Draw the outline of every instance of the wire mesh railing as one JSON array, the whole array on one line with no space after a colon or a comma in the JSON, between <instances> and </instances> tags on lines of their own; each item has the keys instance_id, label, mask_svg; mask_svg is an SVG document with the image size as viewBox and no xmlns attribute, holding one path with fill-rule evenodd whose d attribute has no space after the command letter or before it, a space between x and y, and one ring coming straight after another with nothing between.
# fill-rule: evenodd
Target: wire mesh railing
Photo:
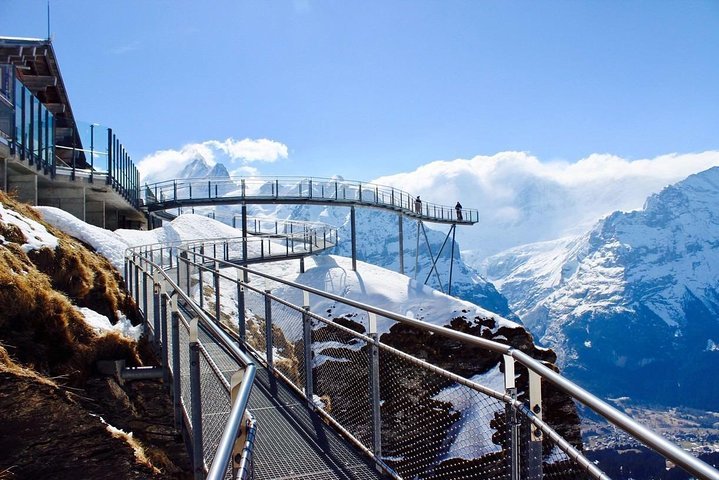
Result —
<instances>
[{"instance_id":1,"label":"wire mesh railing","mask_svg":"<svg viewBox=\"0 0 719 480\"><path fill-rule=\"evenodd\" d=\"M651 448L697 478L719 479L719 472L597 399L521 351L505 345L393 313L237 265L230 259L212 257L210 243L160 247L155 256L174 269L185 296L202 303L205 316L238 336L241 343L276 375L294 388L315 410L395 478L439 479L608 479L607 474L585 456L577 425L568 425L557 421L574 402L586 405L637 442ZM434 334L488 353L497 360L491 368L472 376L444 361L437 363L422 349L405 351L403 343L384 335L395 326L400 326L415 343ZM310 310L310 297L323 309L321 314Z\"/></svg>"},{"instance_id":2,"label":"wire mesh railing","mask_svg":"<svg viewBox=\"0 0 719 480\"><path fill-rule=\"evenodd\" d=\"M260 346L256 353L281 377L292 384L315 408L349 435L360 448L371 453L389 471L402 478L592 478L609 478L582 453L581 439L555 420L556 415L544 415L548 406L560 408L548 395L544 401L542 392L559 392L567 399L583 403L596 410L638 441L658 450L670 460L690 472L701 472L708 478L719 478L715 470L645 429L522 352L507 346L422 322L267 275L259 271L239 268L250 275L247 282L237 273L233 289L243 295L247 316L238 315L236 332L244 321L247 340L247 322L257 322L255 333L263 337L247 343ZM403 352L379 339L393 324L445 336L493 352L500 360L495 372L486 372L478 378L467 378ZM317 295L341 308L342 316L332 319L309 311L308 295ZM488 379L492 389L480 384ZM218 274L223 275L221 262L217 266ZM265 289L256 288L256 283L264 283Z\"/></svg>"},{"instance_id":3,"label":"wire mesh railing","mask_svg":"<svg viewBox=\"0 0 719 480\"><path fill-rule=\"evenodd\" d=\"M186 269L183 276L182 269L176 269L177 283L171 275L172 246L141 247L126 256L125 278L129 292L133 292L146 320L146 328L164 363L163 376L173 397L176 427L185 433L192 448L194 478L252 478L252 454L255 424L246 408L255 370L254 361L239 349L237 343L229 338L178 285L183 283L186 289L197 288L201 284L194 279L201 269L196 266Z\"/></svg>"}]
</instances>

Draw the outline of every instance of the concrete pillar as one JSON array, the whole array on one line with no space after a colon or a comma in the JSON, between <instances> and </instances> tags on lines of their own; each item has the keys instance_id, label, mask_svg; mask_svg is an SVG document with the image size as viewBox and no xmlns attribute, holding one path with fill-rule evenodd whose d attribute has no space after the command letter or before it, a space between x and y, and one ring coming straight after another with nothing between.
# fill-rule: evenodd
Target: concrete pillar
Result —
<instances>
[{"instance_id":1,"label":"concrete pillar","mask_svg":"<svg viewBox=\"0 0 719 480\"><path fill-rule=\"evenodd\" d=\"M7 158L0 158L0 189L1 189L7 192L8 191L7 178L7 162L8 162Z\"/></svg>"},{"instance_id":2,"label":"concrete pillar","mask_svg":"<svg viewBox=\"0 0 719 480\"><path fill-rule=\"evenodd\" d=\"M38 205L38 190L37 175L33 174L12 174L8 169L7 186L7 192L13 192L17 195L17 199L22 202L27 203L34 206Z\"/></svg>"},{"instance_id":3,"label":"concrete pillar","mask_svg":"<svg viewBox=\"0 0 719 480\"><path fill-rule=\"evenodd\" d=\"M119 228L119 211L114 208L108 208L106 205L105 220L105 228L109 230L115 230Z\"/></svg>"},{"instance_id":4,"label":"concrete pillar","mask_svg":"<svg viewBox=\"0 0 719 480\"><path fill-rule=\"evenodd\" d=\"M92 225L97 226L102 228L106 228L105 209L105 201L91 201L87 200L85 206L86 222Z\"/></svg>"}]
</instances>

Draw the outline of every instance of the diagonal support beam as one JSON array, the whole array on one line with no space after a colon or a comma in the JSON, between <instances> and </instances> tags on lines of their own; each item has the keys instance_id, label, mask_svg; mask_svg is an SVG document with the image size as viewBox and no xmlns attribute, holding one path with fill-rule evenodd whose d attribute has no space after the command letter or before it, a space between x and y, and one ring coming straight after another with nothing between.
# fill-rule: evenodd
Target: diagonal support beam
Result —
<instances>
[{"instance_id":1,"label":"diagonal support beam","mask_svg":"<svg viewBox=\"0 0 719 480\"><path fill-rule=\"evenodd\" d=\"M454 223L451 228L452 232L452 246L450 264L448 291L448 295L451 295L452 287L452 282L453 270L454 260L455 244L456 246L455 240L456 226Z\"/></svg>"},{"instance_id":2,"label":"diagonal support beam","mask_svg":"<svg viewBox=\"0 0 719 480\"><path fill-rule=\"evenodd\" d=\"M425 279L424 284L426 285L433 271L434 272L440 287L440 290L444 293L445 291L440 278L438 272L436 268L436 264L439 259L442 252L447 241L448 235L445 239L440 249L436 258L434 256L423 224L422 222L421 227L427 247L429 253L432 260L432 265L430 271Z\"/></svg>"}]
</instances>

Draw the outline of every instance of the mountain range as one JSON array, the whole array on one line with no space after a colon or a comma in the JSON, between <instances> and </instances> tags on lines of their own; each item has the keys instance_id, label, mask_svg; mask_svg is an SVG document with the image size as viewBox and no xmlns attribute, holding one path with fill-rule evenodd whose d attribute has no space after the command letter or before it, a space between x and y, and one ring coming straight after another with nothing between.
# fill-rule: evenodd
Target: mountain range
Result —
<instances>
[{"instance_id":1,"label":"mountain range","mask_svg":"<svg viewBox=\"0 0 719 480\"><path fill-rule=\"evenodd\" d=\"M712 380L719 365L719 212L716 207L719 196L719 168L714 167L668 187L648 198L642 211L616 212L601 220L587 234L512 248L485 260L484 267L487 276L509 300L511 306L529 328L557 352L566 375L595 392L608 396L629 397L633 400L651 404L678 405L711 409L719 409L719 383Z\"/></svg>"}]
</instances>

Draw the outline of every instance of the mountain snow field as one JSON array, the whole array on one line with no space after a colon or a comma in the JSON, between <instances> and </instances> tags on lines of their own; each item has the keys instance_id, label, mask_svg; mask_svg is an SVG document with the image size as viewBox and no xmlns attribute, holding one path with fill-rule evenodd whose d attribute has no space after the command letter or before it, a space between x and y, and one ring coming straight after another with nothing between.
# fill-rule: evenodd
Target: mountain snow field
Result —
<instances>
[{"instance_id":1,"label":"mountain snow field","mask_svg":"<svg viewBox=\"0 0 719 480\"><path fill-rule=\"evenodd\" d=\"M512 307L543 342L556 350L568 376L611 396L627 395L638 401L719 409L719 382L707 382L706 376L719 366L719 355L713 347L719 339L719 167L693 175L648 198L642 211L616 212L602 220L584 235L518 247L489 258L483 263L487 276L509 300Z\"/></svg>"}]
</instances>

